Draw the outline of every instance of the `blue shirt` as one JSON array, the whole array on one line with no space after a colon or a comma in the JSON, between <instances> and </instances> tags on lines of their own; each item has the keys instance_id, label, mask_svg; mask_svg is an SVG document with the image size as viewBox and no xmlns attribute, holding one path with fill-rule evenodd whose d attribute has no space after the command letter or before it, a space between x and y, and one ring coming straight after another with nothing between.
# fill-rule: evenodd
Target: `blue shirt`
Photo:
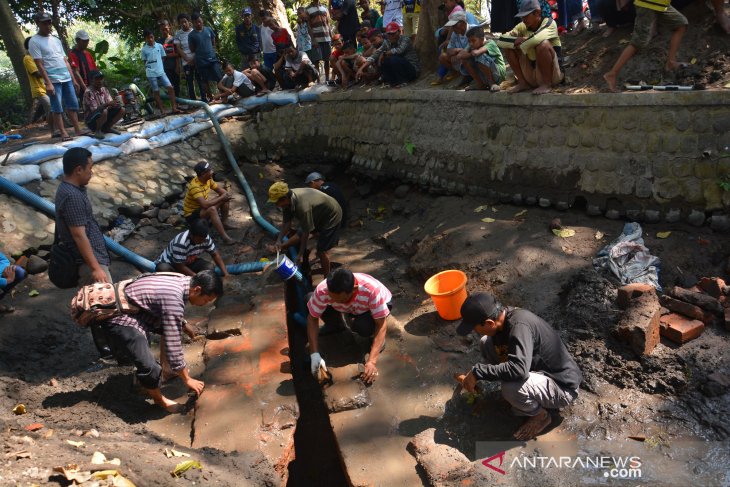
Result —
<instances>
[{"instance_id":1,"label":"blue shirt","mask_svg":"<svg viewBox=\"0 0 730 487\"><path fill-rule=\"evenodd\" d=\"M205 67L217 62L217 57L214 46L215 35L212 29L205 25L201 31L193 30L189 35L188 40L190 48L195 54L195 63L196 67Z\"/></svg>"},{"instance_id":2,"label":"blue shirt","mask_svg":"<svg viewBox=\"0 0 730 487\"><path fill-rule=\"evenodd\" d=\"M7 279L4 277L2 277L2 273L10 264L9 260L8 259L4 254L0 253L0 289L5 288L7 285Z\"/></svg>"},{"instance_id":3,"label":"blue shirt","mask_svg":"<svg viewBox=\"0 0 730 487\"><path fill-rule=\"evenodd\" d=\"M469 43L465 33L463 36L459 34L454 30L451 35L447 49L465 49L469 47ZM467 27L465 32L475 26L467 22Z\"/></svg>"},{"instance_id":4,"label":"blue shirt","mask_svg":"<svg viewBox=\"0 0 730 487\"><path fill-rule=\"evenodd\" d=\"M162 44L156 43L152 46L145 43L141 51L141 57L145 65L146 75L149 78L156 78L164 75L164 68L162 58L166 55Z\"/></svg>"}]
</instances>

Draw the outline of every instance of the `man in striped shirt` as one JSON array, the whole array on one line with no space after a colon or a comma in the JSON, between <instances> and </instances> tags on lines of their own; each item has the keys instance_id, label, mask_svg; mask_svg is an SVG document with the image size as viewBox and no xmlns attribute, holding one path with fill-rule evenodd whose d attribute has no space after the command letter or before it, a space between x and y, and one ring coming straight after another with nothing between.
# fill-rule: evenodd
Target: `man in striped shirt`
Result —
<instances>
[{"instance_id":1,"label":"man in striped shirt","mask_svg":"<svg viewBox=\"0 0 730 487\"><path fill-rule=\"evenodd\" d=\"M308 303L307 331L311 355L311 372L316 378L320 367L327 368L318 350L319 321L321 317L329 324L329 317L322 316L337 313L348 313L352 318L350 329L359 335L371 338L370 353L366 355L365 369L362 375L364 383L371 384L378 374L376 364L379 356L385 345L387 318L390 314L392 294L383 284L371 276L361 273L353 273L345 268L338 268L317 286Z\"/></svg>"},{"instance_id":2,"label":"man in striped shirt","mask_svg":"<svg viewBox=\"0 0 730 487\"><path fill-rule=\"evenodd\" d=\"M214 270L215 266L208 261L199 257L203 252L208 252L217 266L221 269L223 278L229 276L225 264L209 234L209 228L206 220L198 219L191 224L189 229L175 236L155 262L156 266L156 272L178 272L192 277L198 272L205 270Z\"/></svg>"},{"instance_id":3,"label":"man in striped shirt","mask_svg":"<svg viewBox=\"0 0 730 487\"><path fill-rule=\"evenodd\" d=\"M162 366L155 359L148 345L147 334L156 333L161 335L160 351L162 362L169 366L170 370L181 378L189 389L200 395L204 387L204 382L191 378L184 358L182 346L182 335L184 323L184 310L187 302L196 306L204 306L213 302L224 293L222 279L209 269L199 273L192 277L154 274L142 277L127 286L125 290L128 299L141 309L135 314L124 314L116 316L103 323L104 330L114 354L120 362L132 362L136 367L135 375L140 384L156 403L170 412L180 412L183 406L162 395L160 388L162 376Z\"/></svg>"},{"instance_id":4,"label":"man in striped shirt","mask_svg":"<svg viewBox=\"0 0 730 487\"><path fill-rule=\"evenodd\" d=\"M324 62L324 66L325 80L328 81L330 72L329 65L329 60L331 56L331 35L328 8L320 4L320 0L314 0L306 9L308 17L309 29L313 45L312 48L319 47L321 58Z\"/></svg>"}]
</instances>

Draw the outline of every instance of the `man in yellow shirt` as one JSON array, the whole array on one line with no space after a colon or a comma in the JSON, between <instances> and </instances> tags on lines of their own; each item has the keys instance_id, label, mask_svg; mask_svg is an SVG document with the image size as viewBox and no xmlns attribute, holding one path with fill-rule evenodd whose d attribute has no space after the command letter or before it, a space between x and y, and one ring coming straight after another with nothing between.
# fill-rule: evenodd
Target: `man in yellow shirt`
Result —
<instances>
[{"instance_id":1,"label":"man in yellow shirt","mask_svg":"<svg viewBox=\"0 0 730 487\"><path fill-rule=\"evenodd\" d=\"M213 179L213 169L208 161L200 161L194 168L197 176L189 182L183 204L183 214L189 226L200 217L210 221L223 239L224 244L229 245L235 242L226 232L226 228L231 228L226 222L232 197L226 190L218 186ZM211 190L218 194L214 197L209 197Z\"/></svg>"},{"instance_id":2,"label":"man in yellow shirt","mask_svg":"<svg viewBox=\"0 0 730 487\"><path fill-rule=\"evenodd\" d=\"M543 18L539 0L523 0L520 4L520 12L515 16L523 19L511 32L498 38L497 45L504 50L505 55L519 83L508 92L515 93L531 89L533 94L537 95L550 92L552 88L563 80L563 74L560 68L559 59L561 44L556 23L551 17Z\"/></svg>"},{"instance_id":3,"label":"man in yellow shirt","mask_svg":"<svg viewBox=\"0 0 730 487\"><path fill-rule=\"evenodd\" d=\"M43 77L39 71L35 62L28 52L29 43L31 38L27 37L24 42L26 53L23 59L24 65L29 82L33 101L30 113L30 122L33 123L37 117L35 117L40 105L43 109L44 115L52 134L53 132L53 119L50 115L50 99L47 95Z\"/></svg>"}]
</instances>

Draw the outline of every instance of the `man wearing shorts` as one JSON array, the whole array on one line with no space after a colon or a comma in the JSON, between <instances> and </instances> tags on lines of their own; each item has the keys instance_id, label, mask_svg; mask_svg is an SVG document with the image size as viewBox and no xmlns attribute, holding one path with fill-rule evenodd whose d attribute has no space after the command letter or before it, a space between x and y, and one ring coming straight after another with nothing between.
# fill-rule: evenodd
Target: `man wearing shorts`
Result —
<instances>
[{"instance_id":1,"label":"man wearing shorts","mask_svg":"<svg viewBox=\"0 0 730 487\"><path fill-rule=\"evenodd\" d=\"M166 55L163 46L155 41L154 34L151 30L145 29L143 33L145 43L141 51L141 58L145 65L146 75L155 99L156 104L160 112L164 113L164 107L159 92L161 88L165 88L171 103L171 109L170 113L181 113L177 106L174 89L165 72L162 58Z\"/></svg>"},{"instance_id":2,"label":"man wearing shorts","mask_svg":"<svg viewBox=\"0 0 730 487\"><path fill-rule=\"evenodd\" d=\"M325 81L329 81L330 71L331 43L330 19L328 11L326 7L320 4L320 0L315 0L305 9L308 15L309 29L313 48L319 45L320 57L324 62L324 67Z\"/></svg>"},{"instance_id":3,"label":"man wearing shorts","mask_svg":"<svg viewBox=\"0 0 730 487\"><path fill-rule=\"evenodd\" d=\"M193 30L189 35L188 41L190 50L195 54L195 67L200 83L201 88L205 90L205 94L201 93L201 99L208 102L212 97L212 92L210 88L210 82L217 84L223 76L221 66L216 53L216 47L215 34L211 28L205 25L202 16L195 12L191 17L193 25Z\"/></svg>"},{"instance_id":4,"label":"man wearing shorts","mask_svg":"<svg viewBox=\"0 0 730 487\"><path fill-rule=\"evenodd\" d=\"M81 134L81 129L78 119L79 104L76 94L78 86L75 80L71 75L71 68L66 57L60 40L51 34L53 26L51 17L48 13L42 12L35 15L35 21L38 27L38 33L32 37L29 43L28 50L44 80L46 92L50 99L53 124L59 131L54 137L61 137L64 142L72 139L69 135L64 126L62 118L63 109L65 108L72 123L77 136Z\"/></svg>"},{"instance_id":5,"label":"man wearing shorts","mask_svg":"<svg viewBox=\"0 0 730 487\"><path fill-rule=\"evenodd\" d=\"M201 161L194 166L196 176L188 184L183 203L183 214L189 226L198 219L210 220L213 226L221 236L226 246L235 242L226 232L226 221L229 211L231 196L224 188L219 187L213 179L213 170L209 162ZM218 194L214 197L210 197L211 190Z\"/></svg>"},{"instance_id":6,"label":"man wearing shorts","mask_svg":"<svg viewBox=\"0 0 730 487\"><path fill-rule=\"evenodd\" d=\"M322 273L326 276L330 273L330 261L328 251L336 246L339 242L339 232L342 215L342 209L335 199L316 189L306 188L289 189L287 184L283 182L275 182L269 189L269 197L268 201L283 209L283 222L281 231L277 237L276 246L281 249L294 245L299 241L299 251L296 264L300 264L308 253L307 246L309 235L315 232L319 233L316 250L317 255L320 260ZM281 241L290 231L294 216L298 221L300 226L298 238L293 236L284 246Z\"/></svg>"}]
</instances>

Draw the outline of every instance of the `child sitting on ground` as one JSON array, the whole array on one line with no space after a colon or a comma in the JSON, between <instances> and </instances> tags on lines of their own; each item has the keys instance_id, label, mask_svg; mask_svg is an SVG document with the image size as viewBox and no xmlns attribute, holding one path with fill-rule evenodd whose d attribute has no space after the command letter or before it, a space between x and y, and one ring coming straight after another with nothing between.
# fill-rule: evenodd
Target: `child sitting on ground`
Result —
<instances>
[{"instance_id":1,"label":"child sitting on ground","mask_svg":"<svg viewBox=\"0 0 730 487\"><path fill-rule=\"evenodd\" d=\"M16 264L17 265L11 265L9 259L2 253L0 253L0 299L1 299L10 294L13 288L26 277L26 271L20 264L19 266L20 258ZM0 313L9 313L15 311L12 306L0 304ZM23 256L21 259L26 260Z\"/></svg>"},{"instance_id":2,"label":"child sitting on ground","mask_svg":"<svg viewBox=\"0 0 730 487\"><path fill-rule=\"evenodd\" d=\"M170 113L184 113L177 108L175 94L172 85L164 71L162 58L166 55L163 46L155 41L154 34L150 29L144 29L143 36L145 43L141 50L141 57L144 64L147 78L154 96L155 102L160 113L164 113L164 107L159 92L161 87L166 89L171 103L171 109Z\"/></svg>"},{"instance_id":3,"label":"child sitting on ground","mask_svg":"<svg viewBox=\"0 0 730 487\"><path fill-rule=\"evenodd\" d=\"M269 92L275 88L277 81L277 79L273 71L265 65L261 63L259 56L251 56L249 59L249 69L243 70L242 72L256 83L257 87L257 93L262 95ZM259 85L259 80L263 81L263 85Z\"/></svg>"},{"instance_id":4,"label":"child sitting on ground","mask_svg":"<svg viewBox=\"0 0 730 487\"><path fill-rule=\"evenodd\" d=\"M337 63L339 59L343 54L342 50L343 44L342 38L340 34L335 34L337 35L332 36L332 49L329 64L335 67L334 72L335 78L341 80L340 74L338 69L336 69ZM332 81L327 84L334 85L335 81Z\"/></svg>"},{"instance_id":5,"label":"child sitting on ground","mask_svg":"<svg viewBox=\"0 0 730 487\"><path fill-rule=\"evenodd\" d=\"M465 33L469 43L469 47L459 53L457 57L462 60L462 64L476 83L475 87L470 86L465 89L470 90L484 90L488 89L492 92L500 91L500 83L505 80L506 68L500 49L492 39L485 43L484 34L484 29L480 26L474 26Z\"/></svg>"},{"instance_id":6,"label":"child sitting on ground","mask_svg":"<svg viewBox=\"0 0 730 487\"><path fill-rule=\"evenodd\" d=\"M342 48L342 54L335 65L338 72L339 72L342 82L342 89L348 89L352 83L354 84L353 79L356 73L356 69L355 65L357 58L361 57L357 52L354 43L348 41Z\"/></svg>"}]
</instances>

